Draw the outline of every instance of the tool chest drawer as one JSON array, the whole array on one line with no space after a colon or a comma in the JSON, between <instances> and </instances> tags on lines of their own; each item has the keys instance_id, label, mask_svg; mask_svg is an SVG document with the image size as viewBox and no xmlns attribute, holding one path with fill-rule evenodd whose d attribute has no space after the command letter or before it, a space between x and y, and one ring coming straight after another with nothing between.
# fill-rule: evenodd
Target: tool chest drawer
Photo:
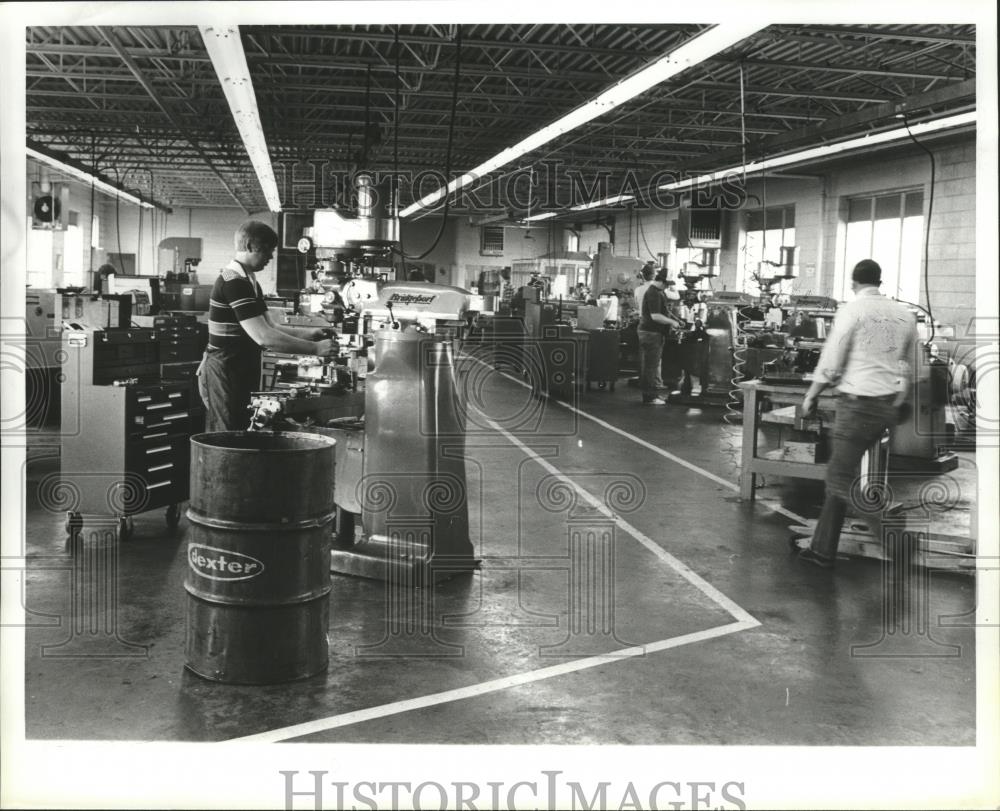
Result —
<instances>
[{"instance_id":1,"label":"tool chest drawer","mask_svg":"<svg viewBox=\"0 0 1000 811\"><path fill-rule=\"evenodd\" d=\"M192 401L190 384L182 382L136 387L131 390L126 409L126 423L129 434L139 433L149 430L171 430L175 432L188 423L191 415Z\"/></svg>"}]
</instances>

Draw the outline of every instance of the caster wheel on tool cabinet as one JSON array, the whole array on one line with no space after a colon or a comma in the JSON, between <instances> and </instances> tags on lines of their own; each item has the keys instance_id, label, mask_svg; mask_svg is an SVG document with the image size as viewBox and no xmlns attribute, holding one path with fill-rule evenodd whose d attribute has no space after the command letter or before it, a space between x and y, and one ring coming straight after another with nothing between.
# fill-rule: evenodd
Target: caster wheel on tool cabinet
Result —
<instances>
[{"instance_id":1,"label":"caster wheel on tool cabinet","mask_svg":"<svg viewBox=\"0 0 1000 811\"><path fill-rule=\"evenodd\" d=\"M165 515L165 521L167 526L170 531L175 531L179 525L181 514L179 505L175 504L172 504L166 508Z\"/></svg>"}]
</instances>

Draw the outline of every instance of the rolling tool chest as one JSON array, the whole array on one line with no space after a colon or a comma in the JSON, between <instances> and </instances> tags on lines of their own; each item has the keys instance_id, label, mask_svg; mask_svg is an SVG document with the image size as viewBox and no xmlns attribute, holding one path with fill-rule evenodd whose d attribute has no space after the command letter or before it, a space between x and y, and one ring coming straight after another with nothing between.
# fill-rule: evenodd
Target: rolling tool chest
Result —
<instances>
[{"instance_id":1,"label":"rolling tool chest","mask_svg":"<svg viewBox=\"0 0 1000 811\"><path fill-rule=\"evenodd\" d=\"M193 380L160 380L161 344L154 329L74 330L64 332L64 348L68 356L62 393L63 427L61 462L61 484L68 503L66 530L70 539L81 529L88 516L114 517L120 538L127 539L132 531L131 516L164 506L167 525L174 529L180 518L180 503L189 497L190 436L203 429L204 415Z\"/></svg>"}]
</instances>

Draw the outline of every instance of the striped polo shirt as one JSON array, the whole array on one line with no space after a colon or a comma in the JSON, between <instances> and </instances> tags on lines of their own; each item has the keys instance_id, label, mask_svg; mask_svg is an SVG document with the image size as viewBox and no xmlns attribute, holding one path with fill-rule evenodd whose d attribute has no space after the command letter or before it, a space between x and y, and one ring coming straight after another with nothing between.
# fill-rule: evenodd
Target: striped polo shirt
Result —
<instances>
[{"instance_id":1,"label":"striped polo shirt","mask_svg":"<svg viewBox=\"0 0 1000 811\"><path fill-rule=\"evenodd\" d=\"M249 272L237 261L233 259L220 273L216 279L211 293L208 324L209 345L220 349L241 350L251 349L259 351L259 347L241 326L240 322L266 313L266 308L261 287Z\"/></svg>"}]
</instances>

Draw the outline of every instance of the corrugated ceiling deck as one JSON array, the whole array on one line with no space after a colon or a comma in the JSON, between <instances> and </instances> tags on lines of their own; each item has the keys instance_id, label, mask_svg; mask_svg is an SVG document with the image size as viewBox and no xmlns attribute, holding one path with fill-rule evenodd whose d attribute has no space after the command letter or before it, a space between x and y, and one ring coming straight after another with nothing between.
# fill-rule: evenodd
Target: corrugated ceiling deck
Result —
<instances>
[{"instance_id":1,"label":"corrugated ceiling deck","mask_svg":"<svg viewBox=\"0 0 1000 811\"><path fill-rule=\"evenodd\" d=\"M454 133L450 165L455 172L473 167L700 32L702 26L478 24L461 28L461 67L454 123L451 113L458 28L447 24L412 26L245 26L240 29L272 158L277 163L314 162L338 173L361 167L389 171L396 162L396 105L399 98L398 165L401 171L444 170L450 131ZM801 138L813 142L859 113L906 101L914 116L970 107L970 80L975 78L975 26L895 25L872 26L771 25L737 45L522 159L524 167L542 159L560 160L586 174L606 170L619 179L627 169L647 177L653 170L711 170L744 147L752 155ZM191 27L33 27L27 37L27 133L29 142L98 169L146 195L173 206L238 206L257 211L266 206L197 28ZM859 133L880 122L856 121Z\"/></svg>"}]
</instances>

